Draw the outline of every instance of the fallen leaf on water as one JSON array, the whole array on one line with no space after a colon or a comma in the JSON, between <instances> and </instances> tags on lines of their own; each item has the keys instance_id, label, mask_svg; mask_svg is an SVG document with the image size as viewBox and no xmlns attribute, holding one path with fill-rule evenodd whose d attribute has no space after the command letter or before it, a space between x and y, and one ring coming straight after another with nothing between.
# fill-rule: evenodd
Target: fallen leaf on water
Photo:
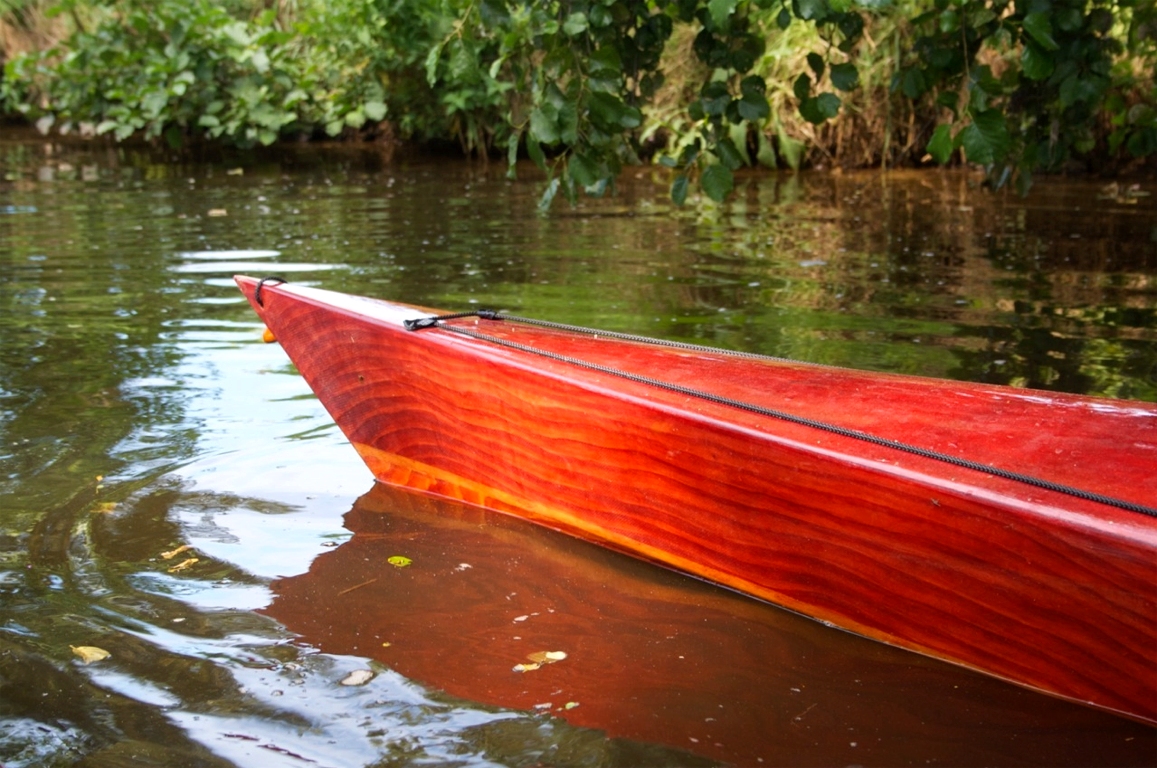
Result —
<instances>
[{"instance_id":1,"label":"fallen leaf on water","mask_svg":"<svg viewBox=\"0 0 1157 768\"><path fill-rule=\"evenodd\" d=\"M73 653L81 659L86 664L103 660L111 656L110 652L98 647L92 646L69 646Z\"/></svg>"},{"instance_id":2,"label":"fallen leaf on water","mask_svg":"<svg viewBox=\"0 0 1157 768\"><path fill-rule=\"evenodd\" d=\"M401 568L411 565L412 561L410 558L399 555L388 557L388 563L396 567Z\"/></svg>"},{"instance_id":3,"label":"fallen leaf on water","mask_svg":"<svg viewBox=\"0 0 1157 768\"><path fill-rule=\"evenodd\" d=\"M166 552L161 553L161 557L165 559L171 559L177 555L183 552L191 549L191 546L186 544L179 547L173 550Z\"/></svg>"},{"instance_id":4,"label":"fallen leaf on water","mask_svg":"<svg viewBox=\"0 0 1157 768\"><path fill-rule=\"evenodd\" d=\"M244 175L244 168L240 167L236 167L238 168L233 168L226 171L227 175L235 175L239 176Z\"/></svg>"},{"instance_id":5,"label":"fallen leaf on water","mask_svg":"<svg viewBox=\"0 0 1157 768\"><path fill-rule=\"evenodd\" d=\"M563 709L568 710L575 708L579 706L579 702L570 701L563 705Z\"/></svg>"},{"instance_id":6,"label":"fallen leaf on water","mask_svg":"<svg viewBox=\"0 0 1157 768\"><path fill-rule=\"evenodd\" d=\"M116 502L104 502L96 505L93 510L94 513L107 514L115 511L118 505Z\"/></svg>"},{"instance_id":7,"label":"fallen leaf on water","mask_svg":"<svg viewBox=\"0 0 1157 768\"><path fill-rule=\"evenodd\" d=\"M528 654L527 658L531 661L540 664L546 664L558 662L567 658L567 654L562 651L541 651Z\"/></svg>"},{"instance_id":8,"label":"fallen leaf on water","mask_svg":"<svg viewBox=\"0 0 1157 768\"><path fill-rule=\"evenodd\" d=\"M193 557L187 559L168 569L169 574L185 570L199 561L199 558Z\"/></svg>"},{"instance_id":9,"label":"fallen leaf on water","mask_svg":"<svg viewBox=\"0 0 1157 768\"><path fill-rule=\"evenodd\" d=\"M210 217L223 217L228 216L227 209L222 209L210 209L207 215Z\"/></svg>"},{"instance_id":10,"label":"fallen leaf on water","mask_svg":"<svg viewBox=\"0 0 1157 768\"><path fill-rule=\"evenodd\" d=\"M346 686L360 686L365 684L374 678L374 674L371 670L365 669L360 669L349 673L345 678L340 681L340 684Z\"/></svg>"},{"instance_id":11,"label":"fallen leaf on water","mask_svg":"<svg viewBox=\"0 0 1157 768\"><path fill-rule=\"evenodd\" d=\"M518 663L512 669L516 672L523 672L536 670L543 666L539 663L532 663L528 664Z\"/></svg>"}]
</instances>

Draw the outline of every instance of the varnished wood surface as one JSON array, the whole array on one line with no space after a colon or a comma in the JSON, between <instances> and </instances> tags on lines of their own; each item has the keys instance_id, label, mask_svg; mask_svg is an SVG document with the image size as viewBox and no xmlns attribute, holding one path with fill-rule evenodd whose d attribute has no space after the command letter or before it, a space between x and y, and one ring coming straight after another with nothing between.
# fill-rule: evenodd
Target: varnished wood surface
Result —
<instances>
[{"instance_id":1,"label":"varnished wood surface","mask_svg":"<svg viewBox=\"0 0 1157 768\"><path fill-rule=\"evenodd\" d=\"M711 404L440 331L406 332L393 317L368 321L353 303L320 292L266 286L260 313L378 479L514 514L688 571L849 629L1030 686L1152 722L1157 719L1157 520L719 405ZM479 329L524 343L894 438L1151 506L1157 498L1157 410L1148 405L740 359L572 336L484 320ZM254 282L238 280L251 297Z\"/></svg>"},{"instance_id":2,"label":"varnished wood surface","mask_svg":"<svg viewBox=\"0 0 1157 768\"><path fill-rule=\"evenodd\" d=\"M548 714L616 737L669 745L718 761L744 766L935 765L968 766L1043 766L1148 765L1157 751L1157 730L827 627L814 621L508 516L378 483L343 518L353 538L315 559L307 573L275 581L268 613L321 652L371 657L413 680L471 701ZM565 651L565 660L520 674L512 669L532 652ZM395 554L413 561L402 569L386 563Z\"/></svg>"}]
</instances>

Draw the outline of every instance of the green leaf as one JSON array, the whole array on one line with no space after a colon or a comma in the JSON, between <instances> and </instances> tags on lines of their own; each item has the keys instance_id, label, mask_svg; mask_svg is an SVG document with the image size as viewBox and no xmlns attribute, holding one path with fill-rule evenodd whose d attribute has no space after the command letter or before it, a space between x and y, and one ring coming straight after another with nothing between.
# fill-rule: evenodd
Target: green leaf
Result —
<instances>
[{"instance_id":1,"label":"green leaf","mask_svg":"<svg viewBox=\"0 0 1157 768\"><path fill-rule=\"evenodd\" d=\"M792 0L796 15L800 18L806 21L820 21L824 19L829 15L830 9L827 0Z\"/></svg>"},{"instance_id":2,"label":"green leaf","mask_svg":"<svg viewBox=\"0 0 1157 768\"><path fill-rule=\"evenodd\" d=\"M537 167L544 171L546 170L545 156L540 143L528 135L526 141L527 152L530 159L534 162Z\"/></svg>"},{"instance_id":3,"label":"green leaf","mask_svg":"<svg viewBox=\"0 0 1157 768\"><path fill-rule=\"evenodd\" d=\"M689 179L685 174L678 174L675 178L672 184L670 194L672 202L678 206L682 206L685 202L688 193Z\"/></svg>"},{"instance_id":4,"label":"green leaf","mask_svg":"<svg viewBox=\"0 0 1157 768\"><path fill-rule=\"evenodd\" d=\"M628 130L638 127L642 121L641 112L636 108L626 105L615 95L603 93L591 93L588 97L588 104L592 118L604 128L615 131Z\"/></svg>"},{"instance_id":5,"label":"green leaf","mask_svg":"<svg viewBox=\"0 0 1157 768\"><path fill-rule=\"evenodd\" d=\"M973 115L973 122L962 130L956 139L964 149L969 162L987 165L1002 162L1009 152L1011 142L1004 115L1000 110L990 109Z\"/></svg>"},{"instance_id":6,"label":"green leaf","mask_svg":"<svg viewBox=\"0 0 1157 768\"><path fill-rule=\"evenodd\" d=\"M810 96L811 86L811 78L805 73L801 73L793 83L793 91L796 97L801 101L806 99Z\"/></svg>"},{"instance_id":7,"label":"green leaf","mask_svg":"<svg viewBox=\"0 0 1157 768\"><path fill-rule=\"evenodd\" d=\"M958 116L959 93L952 91L944 91L937 96L936 103L940 106L948 109L952 111L954 116Z\"/></svg>"},{"instance_id":8,"label":"green leaf","mask_svg":"<svg viewBox=\"0 0 1157 768\"><path fill-rule=\"evenodd\" d=\"M547 144L553 144L558 142L560 138L558 123L558 109L548 101L532 111L530 117L530 134L535 141Z\"/></svg>"},{"instance_id":9,"label":"green leaf","mask_svg":"<svg viewBox=\"0 0 1157 768\"><path fill-rule=\"evenodd\" d=\"M567 167L570 175L576 183L583 187L593 186L598 181L600 177L597 166L590 160L581 154L575 153L569 158Z\"/></svg>"},{"instance_id":10,"label":"green leaf","mask_svg":"<svg viewBox=\"0 0 1157 768\"><path fill-rule=\"evenodd\" d=\"M715 150L722 164L730 170L738 169L744 165L744 161L742 156L733 141L729 138L725 138L717 143Z\"/></svg>"},{"instance_id":11,"label":"green leaf","mask_svg":"<svg viewBox=\"0 0 1157 768\"><path fill-rule=\"evenodd\" d=\"M576 37L588 29L589 25L587 17L584 13L578 12L574 12L569 15L563 25L563 30L565 34L571 37Z\"/></svg>"},{"instance_id":12,"label":"green leaf","mask_svg":"<svg viewBox=\"0 0 1157 768\"><path fill-rule=\"evenodd\" d=\"M777 139L779 150L779 154L793 171L798 171L800 167L805 147L803 142L788 136L782 125L777 125Z\"/></svg>"},{"instance_id":13,"label":"green leaf","mask_svg":"<svg viewBox=\"0 0 1157 768\"><path fill-rule=\"evenodd\" d=\"M739 102L738 107L738 111L741 118L745 120L758 121L765 119L770 115L770 108L766 98L759 94L746 93Z\"/></svg>"},{"instance_id":14,"label":"green leaf","mask_svg":"<svg viewBox=\"0 0 1157 768\"><path fill-rule=\"evenodd\" d=\"M766 82L760 75L751 75L744 78L740 85L740 90L743 95L753 95L764 96L766 93Z\"/></svg>"},{"instance_id":15,"label":"green leaf","mask_svg":"<svg viewBox=\"0 0 1157 768\"><path fill-rule=\"evenodd\" d=\"M366 117L374 121L381 121L385 116L387 112L387 107L382 101L369 101L364 104L364 109Z\"/></svg>"},{"instance_id":16,"label":"green leaf","mask_svg":"<svg viewBox=\"0 0 1157 768\"><path fill-rule=\"evenodd\" d=\"M709 0L708 7L711 17L712 22L717 29L722 31L728 28L730 17L734 11L738 4L738 0Z\"/></svg>"},{"instance_id":17,"label":"green leaf","mask_svg":"<svg viewBox=\"0 0 1157 768\"><path fill-rule=\"evenodd\" d=\"M728 137L732 145L738 153L743 166L752 166L751 158L747 148L747 143L750 124L746 122L730 125L728 132Z\"/></svg>"},{"instance_id":18,"label":"green leaf","mask_svg":"<svg viewBox=\"0 0 1157 768\"><path fill-rule=\"evenodd\" d=\"M1025 76L1032 80L1043 80L1051 75L1055 67L1054 57L1032 42L1028 42L1024 47L1022 55L1022 68Z\"/></svg>"},{"instance_id":19,"label":"green leaf","mask_svg":"<svg viewBox=\"0 0 1157 768\"><path fill-rule=\"evenodd\" d=\"M1026 15L1023 22L1023 28L1040 46L1047 50L1053 51L1058 50L1059 46L1052 35L1052 26L1048 12L1034 12Z\"/></svg>"},{"instance_id":20,"label":"green leaf","mask_svg":"<svg viewBox=\"0 0 1157 768\"><path fill-rule=\"evenodd\" d=\"M815 78L817 82L823 78L825 67L825 62L822 56L814 52L809 52L806 58L809 66L815 74Z\"/></svg>"},{"instance_id":21,"label":"green leaf","mask_svg":"<svg viewBox=\"0 0 1157 768\"><path fill-rule=\"evenodd\" d=\"M839 97L829 92L825 92L816 97L805 99L800 105L799 112L807 121L818 125L837 115L841 104Z\"/></svg>"},{"instance_id":22,"label":"green leaf","mask_svg":"<svg viewBox=\"0 0 1157 768\"><path fill-rule=\"evenodd\" d=\"M705 169L700 180L701 187L706 195L716 202L722 203L733 189L734 181L732 171L722 164L714 164Z\"/></svg>"},{"instance_id":23,"label":"green leaf","mask_svg":"<svg viewBox=\"0 0 1157 768\"><path fill-rule=\"evenodd\" d=\"M758 146L756 160L761 166L771 169L777 168L777 159L774 147L769 137L764 132L758 131Z\"/></svg>"},{"instance_id":24,"label":"green leaf","mask_svg":"<svg viewBox=\"0 0 1157 768\"><path fill-rule=\"evenodd\" d=\"M950 124L941 124L935 129L926 149L936 162L942 165L948 162L951 156L954 147Z\"/></svg>"},{"instance_id":25,"label":"green leaf","mask_svg":"<svg viewBox=\"0 0 1157 768\"><path fill-rule=\"evenodd\" d=\"M842 63L831 66L830 75L832 84L838 89L845 92L854 90L858 85L859 74L855 65L851 63Z\"/></svg>"},{"instance_id":26,"label":"green leaf","mask_svg":"<svg viewBox=\"0 0 1157 768\"><path fill-rule=\"evenodd\" d=\"M786 8L782 8L779 12L776 18L776 22L780 30L786 30L789 26L792 20L792 13Z\"/></svg>"},{"instance_id":27,"label":"green leaf","mask_svg":"<svg viewBox=\"0 0 1157 768\"><path fill-rule=\"evenodd\" d=\"M727 107L733 99L725 83L720 81L713 81L704 86L701 92L700 104L706 115L719 116L725 114Z\"/></svg>"},{"instance_id":28,"label":"green leaf","mask_svg":"<svg viewBox=\"0 0 1157 768\"><path fill-rule=\"evenodd\" d=\"M538 204L538 210L540 214L544 214L549 210L560 187L560 181L557 177L551 179L543 193Z\"/></svg>"}]
</instances>

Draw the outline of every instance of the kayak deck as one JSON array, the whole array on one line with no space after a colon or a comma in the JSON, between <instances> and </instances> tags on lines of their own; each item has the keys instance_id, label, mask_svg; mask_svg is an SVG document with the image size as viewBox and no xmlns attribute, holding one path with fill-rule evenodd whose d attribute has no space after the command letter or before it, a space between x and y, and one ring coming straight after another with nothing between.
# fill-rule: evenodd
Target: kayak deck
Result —
<instances>
[{"instance_id":1,"label":"kayak deck","mask_svg":"<svg viewBox=\"0 0 1157 768\"><path fill-rule=\"evenodd\" d=\"M430 314L425 310L296 286L265 285L258 303L253 278L237 278L243 290L378 479L528 518L746 592L846 629L1148 722L1157 720L1157 518L894 448L888 439L1149 508L1157 496L1157 408L1145 404L890 375L631 342L494 320L463 318L427 330L407 331L403 321ZM764 409L755 412L598 369L627 372ZM769 409L876 436L881 444L768 415ZM463 336L448 325L489 337Z\"/></svg>"}]
</instances>

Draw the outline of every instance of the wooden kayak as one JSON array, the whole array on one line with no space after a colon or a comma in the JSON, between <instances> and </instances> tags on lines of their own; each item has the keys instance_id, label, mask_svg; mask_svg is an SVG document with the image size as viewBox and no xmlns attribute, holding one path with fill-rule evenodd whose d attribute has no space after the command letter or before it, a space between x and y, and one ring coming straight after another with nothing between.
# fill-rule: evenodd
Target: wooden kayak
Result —
<instances>
[{"instance_id":1,"label":"wooden kayak","mask_svg":"<svg viewBox=\"0 0 1157 768\"><path fill-rule=\"evenodd\" d=\"M529 519L784 606L829 624L1023 685L1150 723L1157 719L1157 405L857 371L538 325L493 315L439 319L426 309L239 275L237 284L378 480Z\"/></svg>"}]
</instances>

